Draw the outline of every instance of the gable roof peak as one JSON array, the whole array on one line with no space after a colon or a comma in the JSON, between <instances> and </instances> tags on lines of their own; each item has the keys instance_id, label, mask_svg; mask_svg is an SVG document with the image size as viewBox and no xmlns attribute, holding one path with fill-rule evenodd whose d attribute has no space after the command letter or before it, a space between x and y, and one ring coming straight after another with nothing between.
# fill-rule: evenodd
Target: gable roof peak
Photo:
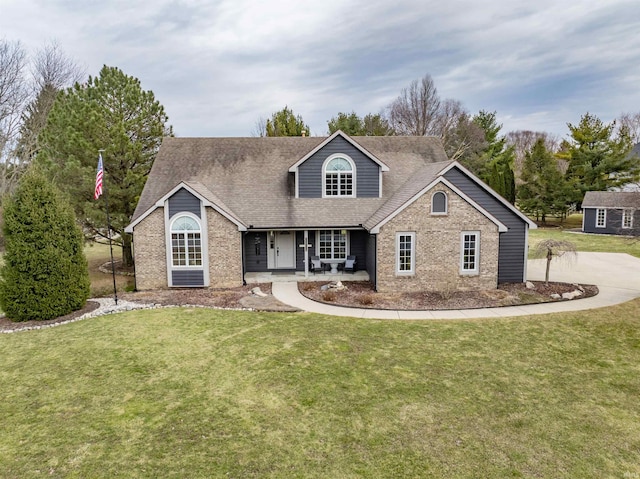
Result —
<instances>
[{"instance_id":1,"label":"gable roof peak","mask_svg":"<svg viewBox=\"0 0 640 479\"><path fill-rule=\"evenodd\" d=\"M351 137L341 130L337 130L318 145L301 158L289 168L289 172L295 172L299 166L329 143L339 136L361 152L375 163L381 167L381 171L389 171L389 167L361 145Z\"/></svg>"}]
</instances>

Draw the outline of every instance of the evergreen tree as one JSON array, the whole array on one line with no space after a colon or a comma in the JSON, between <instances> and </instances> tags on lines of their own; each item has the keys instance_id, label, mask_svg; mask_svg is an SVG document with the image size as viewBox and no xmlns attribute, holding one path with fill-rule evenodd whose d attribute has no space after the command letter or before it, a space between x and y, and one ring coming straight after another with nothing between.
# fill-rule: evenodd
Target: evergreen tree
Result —
<instances>
[{"instance_id":1,"label":"evergreen tree","mask_svg":"<svg viewBox=\"0 0 640 479\"><path fill-rule=\"evenodd\" d=\"M105 181L109 196L109 204L112 228L117 233L116 240L123 248L123 263L130 267L133 263L130 234L124 232L125 226L129 224L139 197L164 135L172 135L172 129L166 125L167 119L163 106L155 99L153 92L142 90L139 80L125 74L118 68L104 66L97 78L90 77L87 84L76 83L74 87L59 93L50 112L47 124L39 138L38 163L44 166L55 183L68 192L77 215L88 234L106 236L105 201L93 201L98 150L104 149Z\"/></svg>"},{"instance_id":2,"label":"evergreen tree","mask_svg":"<svg viewBox=\"0 0 640 479\"><path fill-rule=\"evenodd\" d=\"M303 132L307 135L309 134L309 127L304 122L300 115L294 115L293 111L286 106L281 110L274 113L271 118L266 120L266 136L270 137L285 136L302 136Z\"/></svg>"},{"instance_id":3,"label":"evergreen tree","mask_svg":"<svg viewBox=\"0 0 640 479\"><path fill-rule=\"evenodd\" d=\"M627 128L621 128L616 133L615 122L605 125L597 116L585 113L577 126L567 124L570 131L570 140L562 143L560 157L569 161L569 166L566 174L568 179L574 182L576 189L575 201L580 204L586 191L602 191L637 180L640 170L640 165L629 154L633 146Z\"/></svg>"},{"instance_id":4,"label":"evergreen tree","mask_svg":"<svg viewBox=\"0 0 640 479\"><path fill-rule=\"evenodd\" d=\"M473 122L484 131L485 145L480 154L474 157L467 158L466 165L493 189L511 203L515 202L516 195L515 176L513 171L515 155L513 146L507 146L506 137L498 135L503 126L497 123L496 112L487 112L483 110L473 117Z\"/></svg>"},{"instance_id":5,"label":"evergreen tree","mask_svg":"<svg viewBox=\"0 0 640 479\"><path fill-rule=\"evenodd\" d=\"M544 223L547 215L565 215L570 197L568 184L558 168L557 161L553 155L546 147L544 138L538 138L531 149L525 155L521 177L523 184L518 187L518 206L524 212L539 219Z\"/></svg>"},{"instance_id":6,"label":"evergreen tree","mask_svg":"<svg viewBox=\"0 0 640 479\"><path fill-rule=\"evenodd\" d=\"M340 130L349 135L354 136L388 136L394 133L387 120L383 118L381 114L368 114L363 118L359 117L354 111L349 114L339 112L337 116L328 121L329 134L333 134L335 131Z\"/></svg>"},{"instance_id":7,"label":"evergreen tree","mask_svg":"<svg viewBox=\"0 0 640 479\"><path fill-rule=\"evenodd\" d=\"M4 264L0 270L0 305L8 317L15 321L35 320L46 320L61 316L83 307L89 295L90 289L87 262L84 254L82 233L75 221L73 210L57 188L41 173L32 168L21 179L14 195L5 199L4 206L3 229L5 240Z\"/></svg>"}]
</instances>

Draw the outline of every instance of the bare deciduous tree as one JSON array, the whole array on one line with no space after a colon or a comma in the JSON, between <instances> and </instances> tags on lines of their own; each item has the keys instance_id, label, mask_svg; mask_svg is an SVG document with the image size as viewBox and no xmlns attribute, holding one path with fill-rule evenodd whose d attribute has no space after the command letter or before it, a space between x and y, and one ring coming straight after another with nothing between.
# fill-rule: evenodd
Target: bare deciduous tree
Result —
<instances>
[{"instance_id":1,"label":"bare deciduous tree","mask_svg":"<svg viewBox=\"0 0 640 479\"><path fill-rule=\"evenodd\" d=\"M0 41L0 195L10 192L17 182L18 178L37 151L37 141L38 135L46 123L47 117L59 90L81 79L83 72L73 61L63 54L57 43L52 42L42 48L36 53L31 62L31 75L28 74L29 59L26 51L19 42Z\"/></svg>"},{"instance_id":2,"label":"bare deciduous tree","mask_svg":"<svg viewBox=\"0 0 640 479\"><path fill-rule=\"evenodd\" d=\"M408 88L403 88L398 98L391 103L388 108L389 123L398 135L422 136L435 134L438 117L440 113L441 101L433 80L427 73L421 80L414 80Z\"/></svg>"},{"instance_id":3,"label":"bare deciduous tree","mask_svg":"<svg viewBox=\"0 0 640 479\"><path fill-rule=\"evenodd\" d=\"M441 139L446 152L449 158L457 160L462 159L469 150L480 148L484 141L483 133L473 122L471 117L460 101L452 99L441 99L431 76L427 74L422 79L413 81L387 108L388 123L397 135L426 136L435 136Z\"/></svg>"},{"instance_id":4,"label":"bare deciduous tree","mask_svg":"<svg viewBox=\"0 0 640 479\"><path fill-rule=\"evenodd\" d=\"M635 113L625 113L621 114L617 121L618 126L626 128L629 135L634 145L635 144L640 143L640 112Z\"/></svg>"},{"instance_id":5,"label":"bare deciduous tree","mask_svg":"<svg viewBox=\"0 0 640 479\"><path fill-rule=\"evenodd\" d=\"M20 42L9 42L5 40L0 40L0 162L5 163L17 137L20 124L20 115L28 97L27 82L25 75L26 59L26 53Z\"/></svg>"}]
</instances>

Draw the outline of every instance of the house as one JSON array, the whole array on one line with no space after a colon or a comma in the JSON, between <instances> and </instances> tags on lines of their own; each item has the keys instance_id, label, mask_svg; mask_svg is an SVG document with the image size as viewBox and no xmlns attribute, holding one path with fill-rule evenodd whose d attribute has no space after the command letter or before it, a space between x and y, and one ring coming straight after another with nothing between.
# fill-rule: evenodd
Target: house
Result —
<instances>
[{"instance_id":1,"label":"house","mask_svg":"<svg viewBox=\"0 0 640 479\"><path fill-rule=\"evenodd\" d=\"M590 191L585 194L582 204L583 212L582 232L593 233L627 235L640 235L640 192L624 191Z\"/></svg>"},{"instance_id":2,"label":"house","mask_svg":"<svg viewBox=\"0 0 640 479\"><path fill-rule=\"evenodd\" d=\"M350 255L356 256L359 270L365 270L379 291L400 290L404 291L437 290L446 282L455 281L457 288L469 290L492 288L503 282L524 282L526 275L528 230L536 225L460 164L447 159L439 139L426 137L351 137L339 131L328 137L198 138L164 138L127 232L133 233L137 288L141 290L170 287L230 287L242 285L249 272L303 272L308 275L312 255L336 268Z\"/></svg>"}]
</instances>

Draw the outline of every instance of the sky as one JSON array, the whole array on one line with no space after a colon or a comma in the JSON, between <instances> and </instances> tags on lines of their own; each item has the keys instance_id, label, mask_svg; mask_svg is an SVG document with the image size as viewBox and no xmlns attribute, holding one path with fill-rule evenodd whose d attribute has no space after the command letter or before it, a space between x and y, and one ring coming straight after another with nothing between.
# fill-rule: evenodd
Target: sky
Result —
<instances>
[{"instance_id":1,"label":"sky","mask_svg":"<svg viewBox=\"0 0 640 479\"><path fill-rule=\"evenodd\" d=\"M640 6L636 0L537 0L449 1L413 0L289 1L273 0L0 0L0 40L19 41L31 53L53 40L90 75L97 76L103 65L114 66L139 79L144 90L151 90L164 107L176 136L252 136L258 121L287 106L310 126L311 135L327 135L327 122L339 112L379 113L413 81L430 74L442 98L458 99L471 114L481 110L496 111L504 133L519 129L549 132L566 139L567 123L576 124L587 111L609 123L623 112L640 112Z\"/></svg>"}]
</instances>

